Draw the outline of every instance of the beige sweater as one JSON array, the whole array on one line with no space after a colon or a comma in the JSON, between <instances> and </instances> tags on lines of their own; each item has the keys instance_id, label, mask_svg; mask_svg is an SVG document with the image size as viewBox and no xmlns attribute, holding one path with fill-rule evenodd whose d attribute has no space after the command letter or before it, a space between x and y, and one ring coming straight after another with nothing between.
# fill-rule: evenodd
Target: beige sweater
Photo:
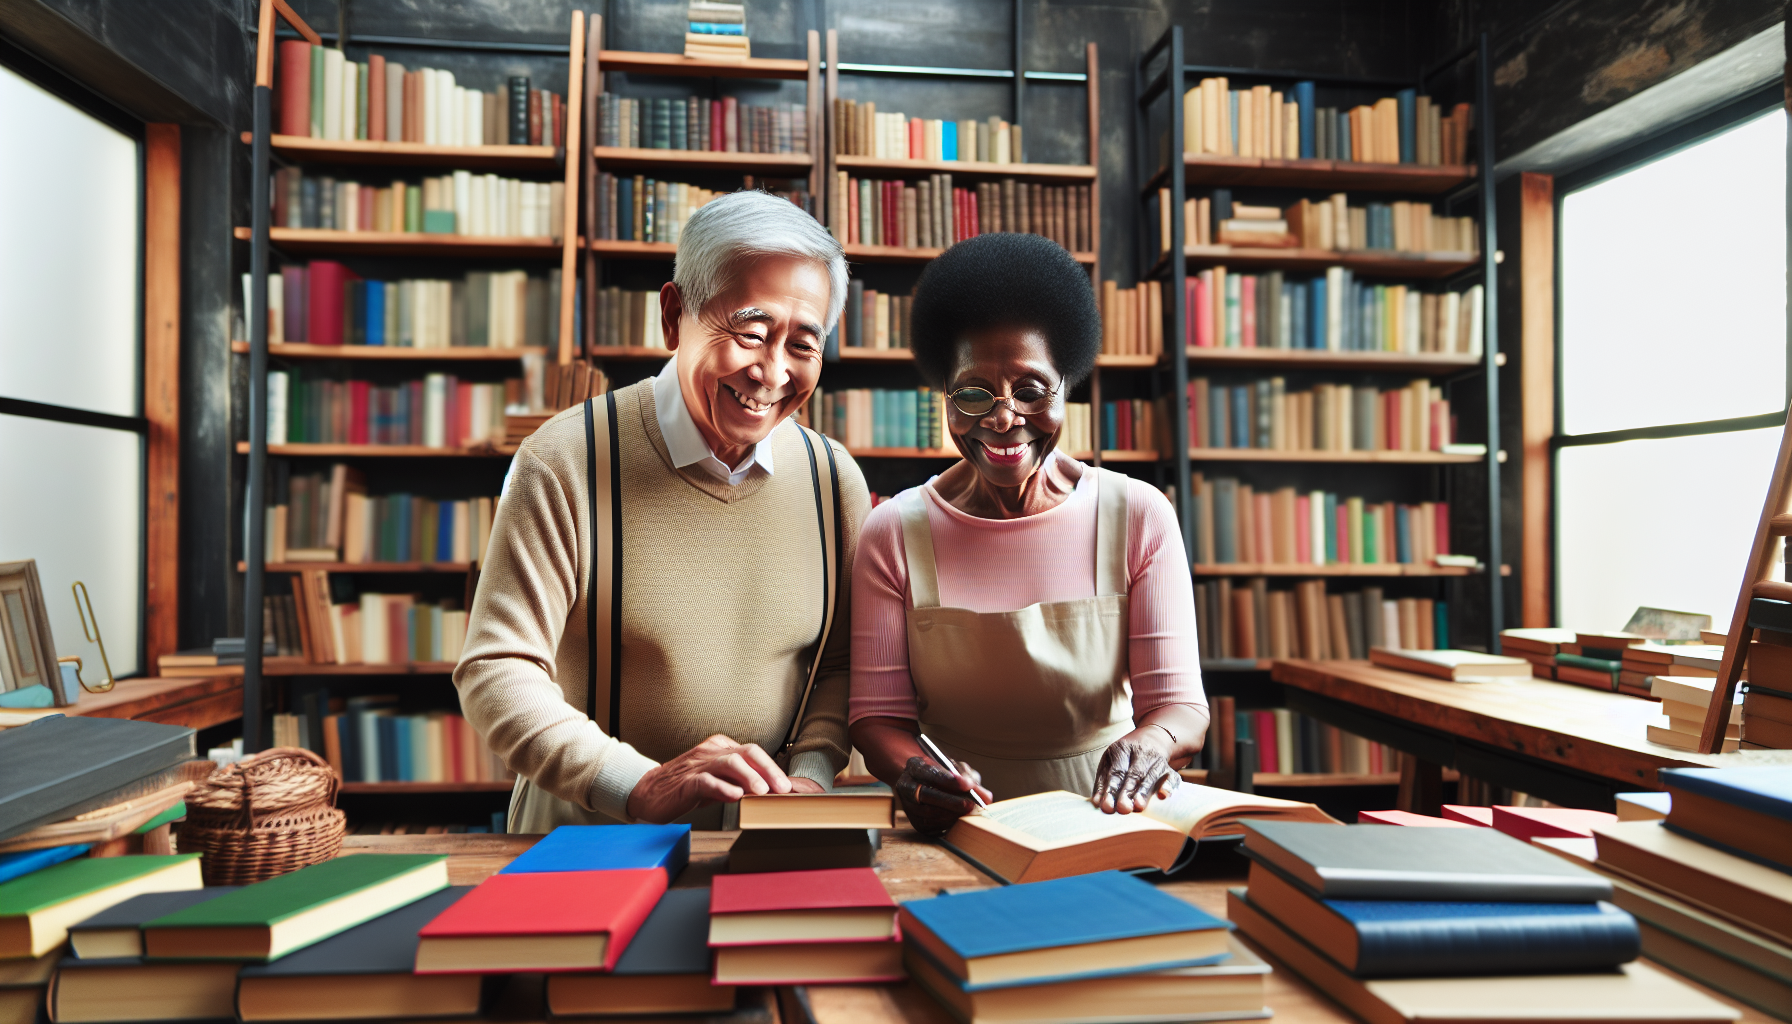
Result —
<instances>
[{"instance_id":1,"label":"beige sweater","mask_svg":"<svg viewBox=\"0 0 1792 1024\"><path fill-rule=\"evenodd\" d=\"M778 752L806 684L801 658L819 632L823 610L823 561L808 454L795 424L782 425L770 438L776 473L756 472L736 487L692 467L675 471L660 433L650 379L617 391L623 549L620 741L599 727L609 714L609 696L599 681L597 722L586 715L587 657L586 608L590 547L583 406L557 414L521 445L499 507L455 679L465 716L506 764L536 787L569 804L557 820L627 821L626 800L643 773L718 732ZM792 772L828 784L847 759L850 609L842 590L813 694L793 747ZM833 445L840 479L846 578L870 501L862 474L843 448ZM609 451L597 452L597 473L609 474ZM825 452L816 457L825 482Z\"/></svg>"}]
</instances>

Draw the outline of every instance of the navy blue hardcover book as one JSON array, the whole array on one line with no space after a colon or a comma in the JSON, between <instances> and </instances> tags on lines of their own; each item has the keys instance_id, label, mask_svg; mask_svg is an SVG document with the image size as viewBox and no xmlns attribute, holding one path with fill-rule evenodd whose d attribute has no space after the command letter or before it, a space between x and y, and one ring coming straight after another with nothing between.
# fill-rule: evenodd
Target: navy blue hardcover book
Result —
<instances>
[{"instance_id":1,"label":"navy blue hardcover book","mask_svg":"<svg viewBox=\"0 0 1792 1024\"><path fill-rule=\"evenodd\" d=\"M1640 953L1640 935L1634 917L1606 902L1550 903L1387 900L1325 900L1255 857L1248 884L1250 902L1358 977L1458 976L1603 971L1635 959Z\"/></svg>"},{"instance_id":2,"label":"navy blue hardcover book","mask_svg":"<svg viewBox=\"0 0 1792 1024\"><path fill-rule=\"evenodd\" d=\"M1671 831L1778 870L1792 872L1792 850L1785 841L1786 824L1792 821L1792 765L1713 769L1661 769L1660 780L1672 796L1665 823Z\"/></svg>"},{"instance_id":3,"label":"navy blue hardcover book","mask_svg":"<svg viewBox=\"0 0 1792 1024\"><path fill-rule=\"evenodd\" d=\"M618 975L709 975L711 971L711 952L708 942L711 892L706 888L668 890L635 934L611 973Z\"/></svg>"},{"instance_id":4,"label":"navy blue hardcover book","mask_svg":"<svg viewBox=\"0 0 1792 1024\"><path fill-rule=\"evenodd\" d=\"M907 902L899 910L904 935L970 991L1210 964L1228 957L1229 924L1122 871L1110 871Z\"/></svg>"},{"instance_id":5,"label":"navy blue hardcover book","mask_svg":"<svg viewBox=\"0 0 1792 1024\"><path fill-rule=\"evenodd\" d=\"M559 826L502 870L505 874L608 870L658 867L666 871L669 885L689 862L690 825L619 824L613 825Z\"/></svg>"},{"instance_id":6,"label":"navy blue hardcover book","mask_svg":"<svg viewBox=\"0 0 1792 1024\"><path fill-rule=\"evenodd\" d=\"M1315 87L1312 81L1296 82L1292 89L1292 98L1298 106L1298 121L1299 157L1303 159L1312 159L1320 155L1316 150L1315 135L1316 122L1315 113Z\"/></svg>"}]
</instances>

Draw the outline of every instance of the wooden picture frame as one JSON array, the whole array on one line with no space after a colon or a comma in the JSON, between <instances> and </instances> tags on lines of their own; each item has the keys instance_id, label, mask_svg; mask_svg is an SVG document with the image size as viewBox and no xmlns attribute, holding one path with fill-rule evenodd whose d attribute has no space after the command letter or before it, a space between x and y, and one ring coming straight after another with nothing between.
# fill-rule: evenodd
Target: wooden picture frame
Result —
<instances>
[{"instance_id":1,"label":"wooden picture frame","mask_svg":"<svg viewBox=\"0 0 1792 1024\"><path fill-rule=\"evenodd\" d=\"M74 702L65 690L54 646L50 622L34 559L0 563L0 691L10 691L40 684L49 689L57 707L67 707Z\"/></svg>"}]
</instances>

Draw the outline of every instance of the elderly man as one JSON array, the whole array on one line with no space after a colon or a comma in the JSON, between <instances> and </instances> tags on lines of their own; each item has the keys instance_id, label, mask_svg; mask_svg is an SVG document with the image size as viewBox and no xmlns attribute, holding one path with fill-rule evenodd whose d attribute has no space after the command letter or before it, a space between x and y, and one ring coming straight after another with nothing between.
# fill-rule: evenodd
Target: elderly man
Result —
<instances>
[{"instance_id":1,"label":"elderly man","mask_svg":"<svg viewBox=\"0 0 1792 1024\"><path fill-rule=\"evenodd\" d=\"M801 209L767 194L745 191L716 199L691 216L682 234L673 279L660 293L662 325L672 358L657 376L558 414L520 446L497 516L455 681L466 716L519 777L508 816L512 832L544 832L559 824L681 820L718 828L721 805L752 794L824 791L847 759L849 612L843 587L869 501L863 477L843 449L787 420L807 402L819 380L824 339L844 306L847 276L840 245Z\"/></svg>"}]
</instances>

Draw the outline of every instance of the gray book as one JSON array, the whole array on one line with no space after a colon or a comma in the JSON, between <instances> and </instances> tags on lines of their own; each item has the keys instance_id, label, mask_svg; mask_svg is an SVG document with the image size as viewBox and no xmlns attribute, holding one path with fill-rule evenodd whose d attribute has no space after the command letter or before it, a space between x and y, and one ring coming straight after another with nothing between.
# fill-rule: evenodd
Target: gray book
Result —
<instances>
[{"instance_id":1,"label":"gray book","mask_svg":"<svg viewBox=\"0 0 1792 1024\"><path fill-rule=\"evenodd\" d=\"M1296 822L1246 821L1245 850L1302 882L1324 899L1364 899L1574 903L1611 899L1611 881L1491 828L1421 828L1374 825L1339 826Z\"/></svg>"}]
</instances>

